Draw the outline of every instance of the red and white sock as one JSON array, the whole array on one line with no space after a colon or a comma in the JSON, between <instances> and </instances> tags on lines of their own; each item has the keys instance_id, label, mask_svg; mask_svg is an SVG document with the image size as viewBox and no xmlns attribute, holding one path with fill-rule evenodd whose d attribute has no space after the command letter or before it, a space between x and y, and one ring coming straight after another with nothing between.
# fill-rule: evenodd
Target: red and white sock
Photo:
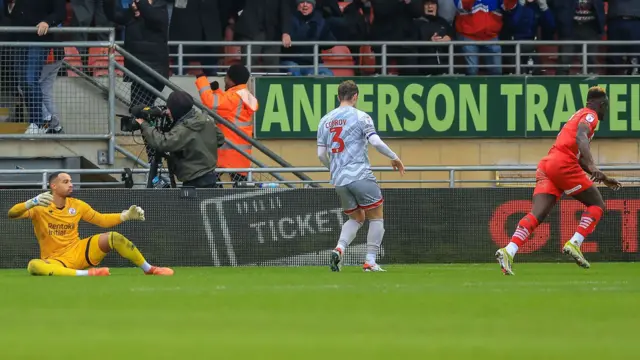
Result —
<instances>
[{"instance_id":1,"label":"red and white sock","mask_svg":"<svg viewBox=\"0 0 640 360\"><path fill-rule=\"evenodd\" d=\"M530 236L539 224L537 218L533 214L529 213L520 220L516 229L512 237L511 242L506 246L506 250L512 257L516 254L518 250L525 242Z\"/></svg>"},{"instance_id":2,"label":"red and white sock","mask_svg":"<svg viewBox=\"0 0 640 360\"><path fill-rule=\"evenodd\" d=\"M580 247L587 236L591 234L595 229L596 226L601 218L603 214L603 208L596 206L589 206L586 210L582 215L581 219L576 232L570 240L571 243L578 247Z\"/></svg>"}]
</instances>

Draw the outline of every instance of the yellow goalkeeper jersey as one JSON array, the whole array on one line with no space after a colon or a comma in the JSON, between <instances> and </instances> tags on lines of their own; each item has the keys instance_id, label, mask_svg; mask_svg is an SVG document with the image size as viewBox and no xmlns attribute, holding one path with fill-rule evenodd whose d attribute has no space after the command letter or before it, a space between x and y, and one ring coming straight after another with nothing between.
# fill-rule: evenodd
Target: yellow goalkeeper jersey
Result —
<instances>
[{"instance_id":1,"label":"yellow goalkeeper jersey","mask_svg":"<svg viewBox=\"0 0 640 360\"><path fill-rule=\"evenodd\" d=\"M78 226L81 219L92 224L105 228L116 226L122 222L119 213L115 214L102 214L96 211L84 201L77 199L68 197L63 208L58 208L52 203L48 207L36 206L23 213L19 218L23 219L27 218L32 220L34 229L39 245L42 259L52 258L63 254L74 244L80 240L78 230ZM24 202L14 206L10 211L19 210L20 206L24 210Z\"/></svg>"}]
</instances>

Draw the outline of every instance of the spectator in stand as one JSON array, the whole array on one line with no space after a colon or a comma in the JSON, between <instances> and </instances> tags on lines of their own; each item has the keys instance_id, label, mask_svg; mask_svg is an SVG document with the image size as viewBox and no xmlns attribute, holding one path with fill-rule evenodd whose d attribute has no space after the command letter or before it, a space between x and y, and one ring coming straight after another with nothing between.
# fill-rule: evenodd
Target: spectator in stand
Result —
<instances>
[{"instance_id":1,"label":"spectator in stand","mask_svg":"<svg viewBox=\"0 0 640 360\"><path fill-rule=\"evenodd\" d=\"M25 105L28 112L30 125L27 129L27 134L40 134L45 132L47 124L44 120L43 111L43 93L40 84L41 75L50 49L42 46L24 46L13 48L16 67L14 71L17 80L13 85L16 90L20 89L23 93ZM53 37L48 28L57 26L65 20L66 14L65 0L17 0L11 5L11 9L8 15L11 26L29 27L35 29L30 33L15 33L8 35L9 41L26 42L53 42Z\"/></svg>"},{"instance_id":2,"label":"spectator in stand","mask_svg":"<svg viewBox=\"0 0 640 360\"><path fill-rule=\"evenodd\" d=\"M71 6L73 11L72 26L81 27L91 27L93 23L95 27L111 27L113 26L105 14L103 0L70 0ZM88 33L82 32L74 33L75 41L88 41ZM96 35L96 41L108 41L108 33L100 33ZM78 48L78 51L82 54L86 54L89 50L86 48Z\"/></svg>"},{"instance_id":3,"label":"spectator in stand","mask_svg":"<svg viewBox=\"0 0 640 360\"><path fill-rule=\"evenodd\" d=\"M105 13L111 21L125 26L125 36L124 49L162 76L168 79L169 73L168 22L167 6L165 0L136 0L132 3L130 8L123 9L119 0L105 0ZM131 82L130 99L131 107L138 105L154 106L157 96L142 84L126 76L124 80ZM127 58L125 58L125 68L142 79L147 84L161 93L165 86L163 82L159 81L154 77ZM144 139L149 163L155 158L155 150L148 145Z\"/></svg>"},{"instance_id":4,"label":"spectator in stand","mask_svg":"<svg viewBox=\"0 0 640 360\"><path fill-rule=\"evenodd\" d=\"M370 25L369 21L371 13L370 0L354 0L343 9L341 16L332 16L326 19L332 33L339 42L360 42L364 44L369 38L369 29ZM355 64L359 64L359 55L361 51L361 46L357 45L348 46ZM360 68L353 69L358 76Z\"/></svg>"},{"instance_id":5,"label":"spectator in stand","mask_svg":"<svg viewBox=\"0 0 640 360\"><path fill-rule=\"evenodd\" d=\"M522 40L531 41L536 40L538 32L540 31L542 40L553 40L556 26L554 17L547 3L547 0L519 0L519 4L515 10L507 14L504 18L504 25L502 38L506 40L513 40L518 41ZM542 69L538 67L533 67L530 65L541 64L538 58L535 54L536 46L521 44L520 49L521 57L520 61L521 67L521 73L526 73L538 75L542 73ZM516 53L515 46L506 46L506 53ZM515 64L515 61L508 61L511 63ZM509 57L510 60L516 57Z\"/></svg>"},{"instance_id":6,"label":"spectator in stand","mask_svg":"<svg viewBox=\"0 0 640 360\"><path fill-rule=\"evenodd\" d=\"M46 133L53 134L59 134L63 132L63 129L60 123L60 115L54 99L54 87L57 76L62 66L65 55L64 48L62 47L53 47L50 52L41 74L40 83L43 95L43 114L46 124ZM59 34L54 34L54 40L59 41L65 40L58 36ZM61 23L58 27L62 27Z\"/></svg>"},{"instance_id":7,"label":"spectator in stand","mask_svg":"<svg viewBox=\"0 0 640 360\"><path fill-rule=\"evenodd\" d=\"M107 17L112 21L125 26L125 36L124 49L164 77L168 77L169 71L168 26L168 15L165 0L136 0L132 3L130 8L123 9L119 0L105 0L104 6ZM153 107L157 98L153 93L137 82L133 81L129 77L125 77L125 81L132 81L130 100L131 106L142 104ZM164 83L157 80L151 75L126 58L125 59L125 67L155 89L161 92L165 87Z\"/></svg>"},{"instance_id":8,"label":"spectator in stand","mask_svg":"<svg viewBox=\"0 0 640 360\"><path fill-rule=\"evenodd\" d=\"M291 41L319 42L335 42L336 40L331 32L327 23L323 18L320 11L315 11L316 0L296 0L297 4L297 10L292 17L292 23L290 29ZM285 71L290 73L294 76L309 75L314 75L314 69L313 46L294 46L283 50L281 65L285 68ZM326 66L319 65L318 75L333 76L333 73ZM320 51L334 46L321 46ZM303 54L306 56L290 56L293 54ZM300 66L311 66L301 68Z\"/></svg>"},{"instance_id":9,"label":"spectator in stand","mask_svg":"<svg viewBox=\"0 0 640 360\"><path fill-rule=\"evenodd\" d=\"M604 0L570 0L556 1L553 3L552 9L555 14L559 40L570 41L588 41L601 40L604 32L605 20ZM582 46L578 44L561 45L559 49L560 54L559 63L567 65L556 69L556 75L568 75L574 58L573 53L582 53ZM588 73L595 72L593 66L596 62L593 54L598 52L598 47L592 45L587 48L588 54L588 64L592 65L588 68Z\"/></svg>"},{"instance_id":10,"label":"spectator in stand","mask_svg":"<svg viewBox=\"0 0 640 360\"><path fill-rule=\"evenodd\" d=\"M219 0L196 1L176 0L174 8L170 28L170 41L212 41L219 42L223 40L220 21L220 17ZM186 57L185 64L192 60L198 61L202 64L205 75L210 76L217 76L216 67L219 61L215 54L221 54L221 47L217 46L189 46L185 45L183 48L183 53ZM189 54L204 54L204 56L193 57ZM178 53L177 47L173 48L172 53Z\"/></svg>"},{"instance_id":11,"label":"spectator in stand","mask_svg":"<svg viewBox=\"0 0 640 360\"><path fill-rule=\"evenodd\" d=\"M374 18L371 28L371 41L400 41L415 38L414 30L413 19L420 17L423 13L423 9L422 0L370 0ZM404 54L407 56L399 56L395 55L387 56L387 65L391 60L395 60L398 66L399 75L412 75L416 70L407 66L415 65L415 47L411 46L387 46L387 54ZM382 54L382 46L376 46L372 48L377 55ZM382 56L376 56L376 65L381 67L382 61Z\"/></svg>"},{"instance_id":12,"label":"spectator in stand","mask_svg":"<svg viewBox=\"0 0 640 360\"><path fill-rule=\"evenodd\" d=\"M252 67L257 64L258 55L276 55L274 56L262 56L262 65L271 67L265 69L267 72L275 70L279 65L280 61L278 56L281 52L281 46L287 48L291 46L290 30L292 13L292 6L291 0L237 0L239 7L238 18L235 24L235 28L234 37L236 41L279 41L282 45L275 45L265 46L255 45L251 47L252 52L251 65ZM247 49L243 46L243 54L247 54Z\"/></svg>"},{"instance_id":13,"label":"spectator in stand","mask_svg":"<svg viewBox=\"0 0 640 360\"><path fill-rule=\"evenodd\" d=\"M449 50L448 42L450 42L455 35L453 29L447 20L438 15L438 0L423 0L424 13L421 17L415 20L417 40L421 41L430 42L445 43L445 46L422 46L418 48L418 52L423 56L417 57L417 63L422 66L417 72L421 75L438 75L448 73L449 58L448 54Z\"/></svg>"},{"instance_id":14,"label":"spectator in stand","mask_svg":"<svg viewBox=\"0 0 640 360\"><path fill-rule=\"evenodd\" d=\"M458 16L455 21L456 31L458 35L458 40L463 41L481 42L476 44L462 46L462 52L466 54L465 58L467 65L466 75L477 75L479 70L479 52L487 56L483 56L485 65L487 65L486 72L491 75L502 75L501 45L490 45L480 44L484 41L497 41L503 25L503 13L513 10L517 5L517 0L455 0L458 10Z\"/></svg>"},{"instance_id":15,"label":"spectator in stand","mask_svg":"<svg viewBox=\"0 0 640 360\"><path fill-rule=\"evenodd\" d=\"M625 41L640 41L640 1L636 0L609 0L608 17L608 40ZM634 45L624 46L613 45L609 46L609 52L616 53L626 54L626 62L624 56L620 55L613 55L608 57L608 62L613 65L631 64L628 68L610 68L609 74L621 74L638 75L640 60L640 42Z\"/></svg>"}]
</instances>

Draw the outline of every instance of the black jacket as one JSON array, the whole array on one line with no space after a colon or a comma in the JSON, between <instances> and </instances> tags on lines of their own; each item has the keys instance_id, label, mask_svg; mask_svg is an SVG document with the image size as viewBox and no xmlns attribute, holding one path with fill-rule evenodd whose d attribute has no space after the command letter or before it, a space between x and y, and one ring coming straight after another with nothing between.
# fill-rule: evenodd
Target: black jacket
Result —
<instances>
[{"instance_id":1,"label":"black jacket","mask_svg":"<svg viewBox=\"0 0 640 360\"><path fill-rule=\"evenodd\" d=\"M424 54L430 54L430 56L422 56L418 58L418 64L425 65L436 66L438 67L420 68L421 75L431 75L444 74L448 72L449 56L448 54L450 42L442 42L440 46L418 46L416 49L417 53ZM415 32L416 36L411 40L423 42L432 42L433 35L436 34L441 37L448 36L453 40L455 39L455 32L446 19L438 16L425 15L413 21L416 28Z\"/></svg>"},{"instance_id":2,"label":"black jacket","mask_svg":"<svg viewBox=\"0 0 640 360\"><path fill-rule=\"evenodd\" d=\"M404 1L394 0L371 0L371 4L374 16L373 23L371 27L371 39L374 41L400 41L412 36L413 26L413 19L419 17L424 13L422 0L412 0L408 5Z\"/></svg>"},{"instance_id":3,"label":"black jacket","mask_svg":"<svg viewBox=\"0 0 640 360\"><path fill-rule=\"evenodd\" d=\"M239 8L243 10L236 23L234 31L236 40L245 39L253 39L260 33L265 32L267 41L280 41L283 33L290 34L291 18L293 9L291 0L245 0L242 7Z\"/></svg>"},{"instance_id":4,"label":"black jacket","mask_svg":"<svg viewBox=\"0 0 640 360\"><path fill-rule=\"evenodd\" d=\"M169 132L163 134L144 121L142 125L142 135L150 147L158 151L171 153L173 167L172 171L178 179L183 182L194 180L214 170L217 165L217 149L224 144L224 135L218 129L214 121L205 114L193 108L189 113L184 116Z\"/></svg>"},{"instance_id":5,"label":"black jacket","mask_svg":"<svg viewBox=\"0 0 640 360\"><path fill-rule=\"evenodd\" d=\"M147 1L139 1L137 5L141 15L136 19L132 10L122 8L119 0L105 0L104 5L105 14L109 20L125 26L125 37L124 48L134 56L163 76L168 78L169 72L168 23L168 14L165 1L155 1L152 7ZM125 67L148 82L155 82L154 78L125 57Z\"/></svg>"},{"instance_id":6,"label":"black jacket","mask_svg":"<svg viewBox=\"0 0 640 360\"><path fill-rule=\"evenodd\" d=\"M328 26L320 11L315 11L310 15L305 17L301 12L297 11L293 14L290 34L292 41L319 42L335 42L336 40ZM313 46L293 46L289 48L283 48L282 53L283 59L295 62L301 65L309 65L313 64ZM309 56L300 57L294 56L287 58L287 54L309 54ZM331 46L321 47L320 50L333 47Z\"/></svg>"},{"instance_id":7,"label":"black jacket","mask_svg":"<svg viewBox=\"0 0 640 360\"><path fill-rule=\"evenodd\" d=\"M219 0L189 0L185 9L174 7L171 19L170 32L169 37L171 41L222 41L222 29L219 5ZM184 47L187 50L192 47Z\"/></svg>"},{"instance_id":8,"label":"black jacket","mask_svg":"<svg viewBox=\"0 0 640 360\"><path fill-rule=\"evenodd\" d=\"M15 5L10 15L5 8L5 15L8 15L11 26L26 27L33 27L33 33L14 33L9 37L16 41L26 41L33 42L38 41L49 42L53 41L53 37L51 33L43 36L37 36L36 27L40 22L44 22L48 23L50 28L55 27L63 22L66 17L66 4L65 0L16 0Z\"/></svg>"},{"instance_id":9,"label":"black jacket","mask_svg":"<svg viewBox=\"0 0 640 360\"><path fill-rule=\"evenodd\" d=\"M579 0L556 0L549 3L549 6L553 12L556 18L556 25L560 39L571 39L573 36L574 19L575 11ZM604 0L593 0L592 2L596 18L595 25L599 33L603 35L606 18L604 4Z\"/></svg>"}]
</instances>

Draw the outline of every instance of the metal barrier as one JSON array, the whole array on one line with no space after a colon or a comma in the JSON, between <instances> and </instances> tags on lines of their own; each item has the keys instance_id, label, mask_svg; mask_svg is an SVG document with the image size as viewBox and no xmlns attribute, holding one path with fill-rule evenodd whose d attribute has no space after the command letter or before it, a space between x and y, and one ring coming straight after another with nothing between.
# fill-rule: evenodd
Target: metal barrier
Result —
<instances>
[{"instance_id":1,"label":"metal barrier","mask_svg":"<svg viewBox=\"0 0 640 360\"><path fill-rule=\"evenodd\" d=\"M225 119L204 105L200 102L195 102L196 107L210 116L218 123L225 125L230 130L243 139L248 142L276 163L282 166L290 166L290 164L277 154L239 129L236 125ZM183 90L175 84L162 76L118 45L115 45L115 49L126 58L165 86L174 91L178 91ZM161 99L166 101L165 97L156 89L149 85L149 84L114 61L114 65L120 70L124 72L134 80L143 86ZM253 162L253 163L262 168L267 166L228 140L225 140L225 143ZM297 172L292 173L301 180L310 180L305 174ZM264 172L268 173L277 180L281 181L283 180L276 172Z\"/></svg>"},{"instance_id":2,"label":"metal barrier","mask_svg":"<svg viewBox=\"0 0 640 360\"><path fill-rule=\"evenodd\" d=\"M83 57L103 55L115 44L115 30L111 28L49 28L49 32L58 37L56 40L66 40L71 35L79 33L108 34L109 42L0 42L0 70L0 107L8 111L6 122L13 122L17 126L6 126L12 130L0 134L0 139L33 139L78 140L108 140L108 164L114 164L115 140L115 103L114 90L115 78L114 67L104 63L107 68L101 81L106 83L108 94L106 101L95 102L89 95L77 90L85 84L74 77L56 78L63 65L63 58L72 59L82 65ZM0 33L35 33L35 27L0 27ZM43 66L42 71L35 69L35 74L29 74L28 61L42 62ZM77 56L65 55L65 48L74 48L78 50ZM60 126L64 128L64 133L59 133ZM108 53L105 58L114 56ZM88 65L94 65L90 59ZM19 124L24 124L22 129Z\"/></svg>"},{"instance_id":3,"label":"metal barrier","mask_svg":"<svg viewBox=\"0 0 640 360\"><path fill-rule=\"evenodd\" d=\"M396 42L292 42L292 48L299 46L313 47L313 54L285 54L290 58L305 56L313 56L313 65L296 67L313 69L313 74L317 75L323 63L322 58L345 57L343 53L322 53L322 49L328 49L337 46L345 46L353 49L368 46L379 49L378 53L351 52L350 56L357 62L353 65L333 64L329 65L341 69L365 69L380 70L381 75L387 75L391 67L398 69L446 69L445 73L451 75L461 72L469 67L462 58L466 56L476 56L481 57L500 56L503 60L513 58L513 64L508 65L503 61L502 68L513 68L513 73L519 75L524 74L523 69L567 69L573 65L556 60L550 63L537 63L531 64L523 63L523 59L531 57L565 56L578 57L580 61L572 67L579 67L583 74L590 74L590 68L634 68L632 64L592 64L588 63L601 56L619 56L636 57L640 64L640 53L621 53L592 51L599 46L637 46L640 41L539 41L489 41L475 42L471 41L429 42L402 41ZM177 75L185 75L188 70L204 67L200 65L189 65L191 60L205 57L228 58L238 58L250 68L254 62L253 46L277 46L282 44L276 41L228 42L183 41L185 42L169 42L170 46L176 47L178 53L170 54L178 60L173 66ZM185 48L193 46L208 46L214 49L239 48L239 52L231 53L186 54ZM478 52L461 52L463 46L488 46L497 45L510 51L497 54L490 54ZM446 58L446 65L438 64L421 64L419 60L438 56ZM561 51L541 53L534 51L538 46L557 46L571 51ZM359 57L369 57L380 58L379 63L375 65L357 64ZM283 73L283 66L264 66L259 67L268 70L268 73ZM402 63L404 59L413 59L411 64L391 64L390 58ZM282 57L282 54L265 54L259 56L274 57ZM478 68L491 68L491 65L479 64ZM571 48L580 48L579 52ZM463 60L456 65L458 59Z\"/></svg>"},{"instance_id":4,"label":"metal barrier","mask_svg":"<svg viewBox=\"0 0 640 360\"><path fill-rule=\"evenodd\" d=\"M457 184L482 183L500 184L511 183L531 184L535 182L534 178L528 179L464 180L456 179L456 174L464 172L502 171L521 172L535 172L536 165L494 165L490 166L410 166L405 168L407 172L448 172L448 179L436 180L411 179L407 180L378 180L379 183L413 183L448 184L448 188L455 188ZM87 175L108 174L123 174L125 169L0 169L0 180L3 175L38 174L42 175L41 181L28 183L20 182L0 182L0 186L7 187L41 186L43 190L47 188L48 176L55 172L65 172L71 174ZM243 172L248 172L248 182L254 182L255 174L266 173L293 173L297 172L312 173L328 173L328 169L324 167L304 167L272 168L218 168L214 171L218 173ZM328 184L329 180L281 180L268 182L285 185L300 185L307 186L311 184ZM598 168L604 171L640 171L640 165L603 165ZM99 183L93 182L79 183L87 185L97 185L114 186L121 185L125 183L116 181ZM394 172L393 167L371 167L372 172ZM618 179L623 183L640 183L640 176L628 178ZM132 169L132 174L147 174L150 169ZM231 184L234 182L220 182L224 184ZM138 183L134 185L146 185L146 183ZM168 171L164 168L163 172Z\"/></svg>"}]
</instances>

